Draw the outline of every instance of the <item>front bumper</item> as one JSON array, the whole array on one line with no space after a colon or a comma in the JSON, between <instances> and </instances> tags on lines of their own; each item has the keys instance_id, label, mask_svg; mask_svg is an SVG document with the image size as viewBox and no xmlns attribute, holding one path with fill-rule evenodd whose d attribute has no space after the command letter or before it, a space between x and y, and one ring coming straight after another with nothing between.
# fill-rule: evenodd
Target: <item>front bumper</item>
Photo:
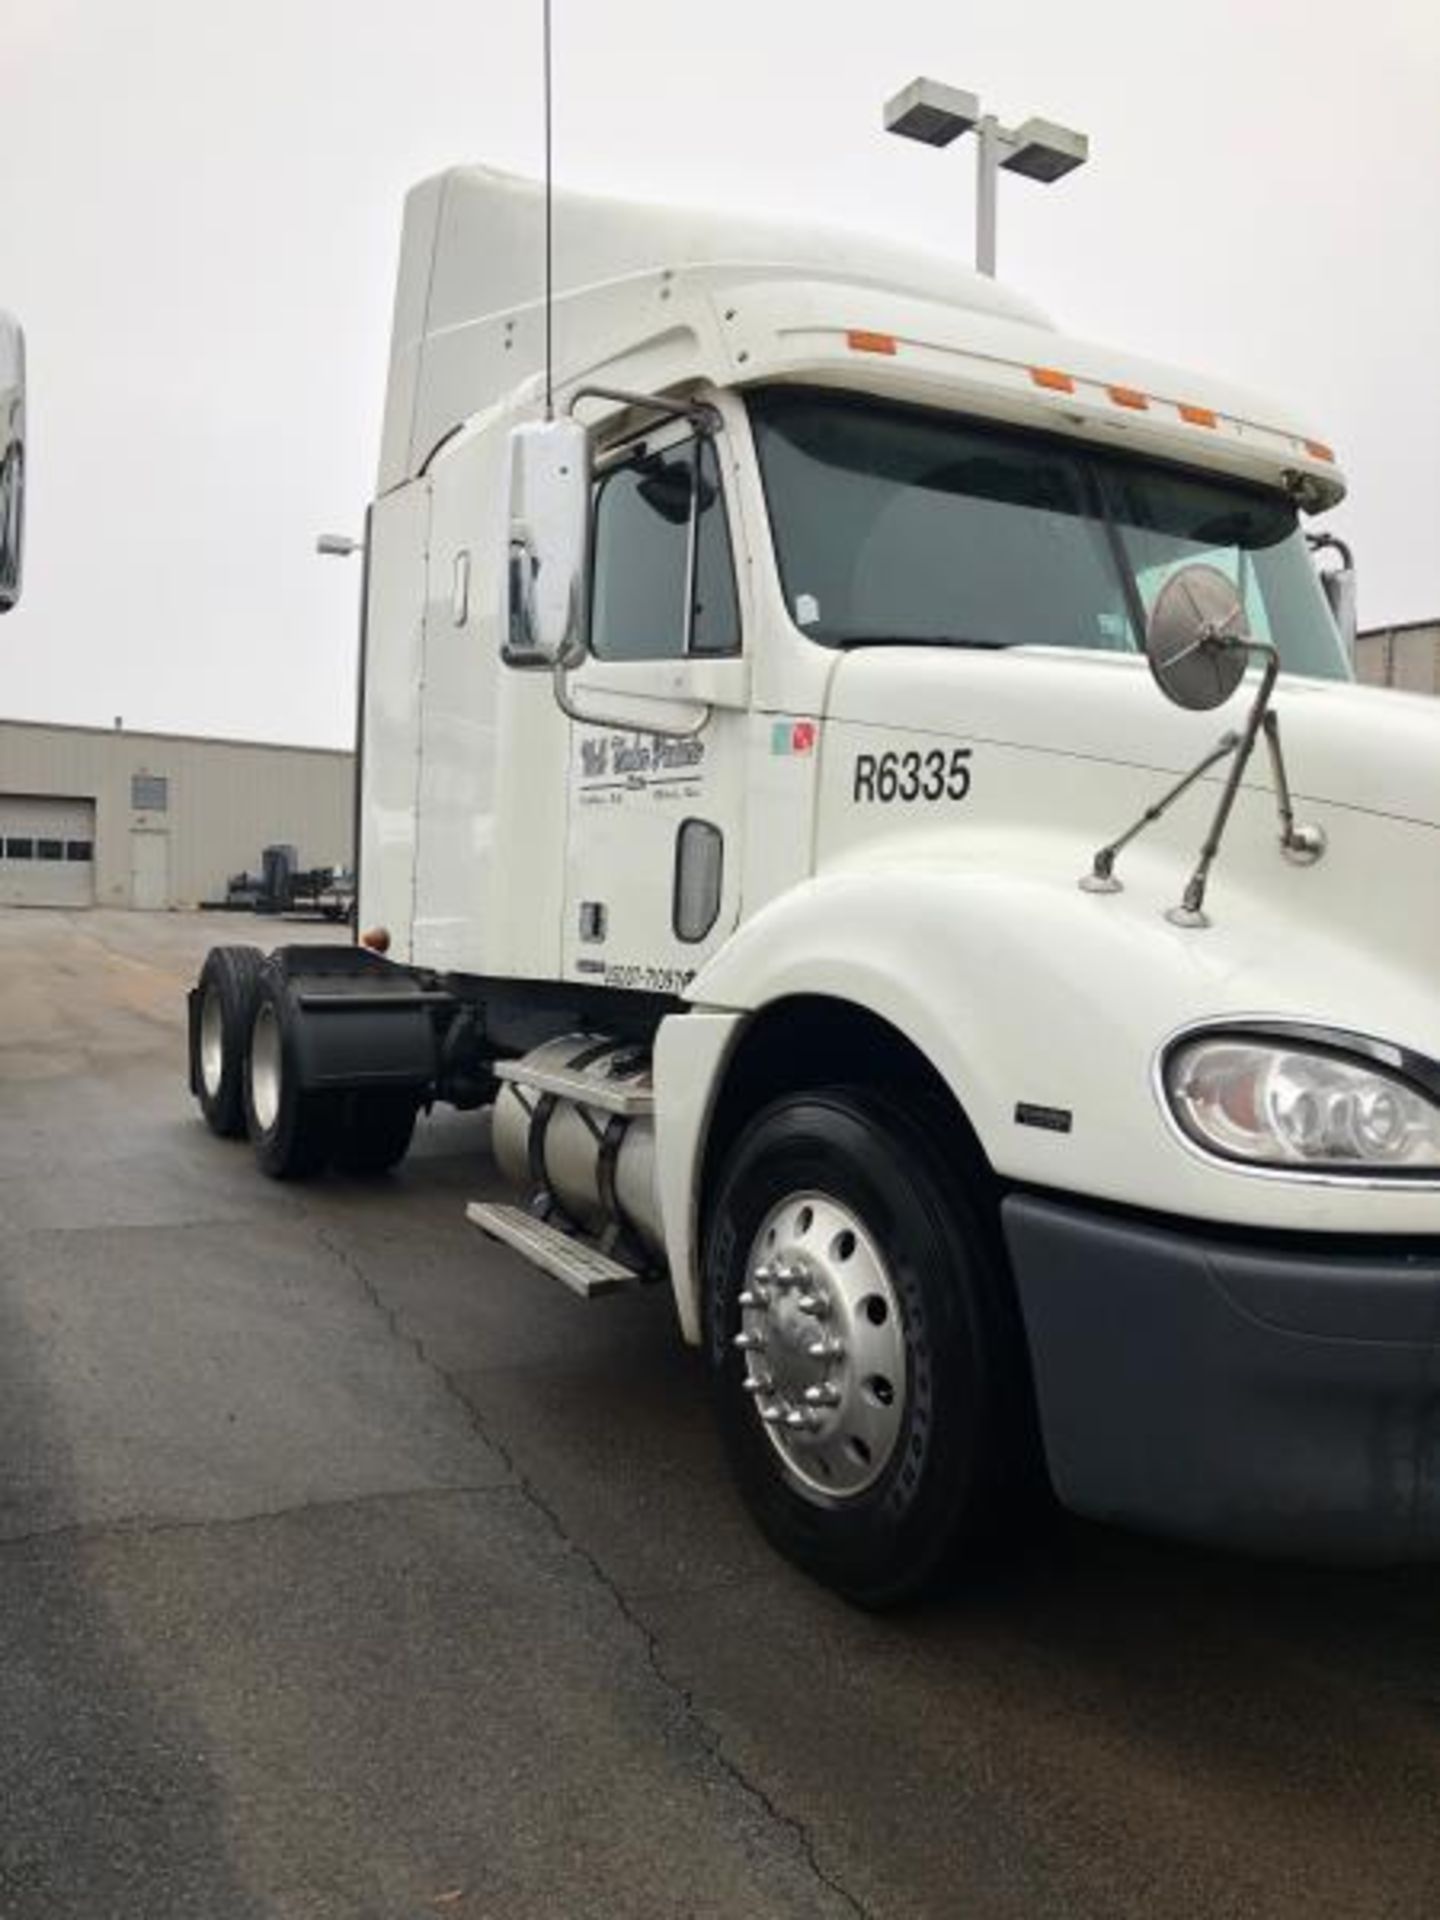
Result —
<instances>
[{"instance_id":1,"label":"front bumper","mask_svg":"<svg viewBox=\"0 0 1440 1920\"><path fill-rule=\"evenodd\" d=\"M1215 1544L1326 1560L1440 1560L1440 1249L1377 1243L1371 1252L1278 1249L1112 1217L1066 1203L1015 1194L1003 1203L1004 1229L1028 1336L1042 1433L1056 1495L1073 1512Z\"/></svg>"}]
</instances>

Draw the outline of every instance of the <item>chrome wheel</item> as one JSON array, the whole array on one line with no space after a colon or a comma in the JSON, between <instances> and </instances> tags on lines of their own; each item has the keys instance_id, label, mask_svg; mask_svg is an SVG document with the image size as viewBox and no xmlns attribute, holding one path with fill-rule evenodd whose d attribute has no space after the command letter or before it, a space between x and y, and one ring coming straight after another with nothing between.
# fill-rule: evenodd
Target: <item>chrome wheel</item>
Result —
<instances>
[{"instance_id":1,"label":"chrome wheel","mask_svg":"<svg viewBox=\"0 0 1440 1920\"><path fill-rule=\"evenodd\" d=\"M263 999L257 1012L252 1034L250 1062L250 1097L255 1120L264 1132L269 1132L275 1125L280 1109L282 1074L282 1049L279 1022L272 1005Z\"/></svg>"},{"instance_id":2,"label":"chrome wheel","mask_svg":"<svg viewBox=\"0 0 1440 1920\"><path fill-rule=\"evenodd\" d=\"M898 1299L884 1259L858 1215L843 1204L817 1191L790 1195L767 1214L750 1248L740 1300L740 1330L733 1340L746 1359L743 1389L789 1474L807 1493L842 1500L862 1493L880 1477L893 1453L903 1425L907 1396L906 1347Z\"/></svg>"},{"instance_id":3,"label":"chrome wheel","mask_svg":"<svg viewBox=\"0 0 1440 1920\"><path fill-rule=\"evenodd\" d=\"M224 1072L224 1011L220 993L216 985L212 984L206 989L201 1008L199 1042L199 1060L202 1085L212 1099L219 1095Z\"/></svg>"}]
</instances>

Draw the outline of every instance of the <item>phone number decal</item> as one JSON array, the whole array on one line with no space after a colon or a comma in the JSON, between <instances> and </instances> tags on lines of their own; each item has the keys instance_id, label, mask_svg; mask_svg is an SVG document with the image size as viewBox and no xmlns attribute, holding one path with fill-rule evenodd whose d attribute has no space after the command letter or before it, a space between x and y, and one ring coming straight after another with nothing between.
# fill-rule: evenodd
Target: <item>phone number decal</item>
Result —
<instances>
[{"instance_id":1,"label":"phone number decal","mask_svg":"<svg viewBox=\"0 0 1440 1920\"><path fill-rule=\"evenodd\" d=\"M854 764L852 798L856 804L874 803L962 801L970 794L972 780L970 762L972 748L960 747L950 749L912 750L857 754Z\"/></svg>"}]
</instances>

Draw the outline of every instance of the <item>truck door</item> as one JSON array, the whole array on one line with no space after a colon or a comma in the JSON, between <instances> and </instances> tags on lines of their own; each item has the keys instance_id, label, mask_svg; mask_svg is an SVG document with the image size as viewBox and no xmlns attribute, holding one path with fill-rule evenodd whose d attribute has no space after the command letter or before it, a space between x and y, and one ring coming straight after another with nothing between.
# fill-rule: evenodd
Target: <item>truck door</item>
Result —
<instances>
[{"instance_id":1,"label":"truck door","mask_svg":"<svg viewBox=\"0 0 1440 1920\"><path fill-rule=\"evenodd\" d=\"M591 656L571 680L572 701L582 713L604 716L604 723L571 723L567 871L562 948L566 975L651 992L677 992L732 929L740 912L740 854L748 717L748 673L723 471L723 443L676 423L619 450L598 475L594 508Z\"/></svg>"}]
</instances>

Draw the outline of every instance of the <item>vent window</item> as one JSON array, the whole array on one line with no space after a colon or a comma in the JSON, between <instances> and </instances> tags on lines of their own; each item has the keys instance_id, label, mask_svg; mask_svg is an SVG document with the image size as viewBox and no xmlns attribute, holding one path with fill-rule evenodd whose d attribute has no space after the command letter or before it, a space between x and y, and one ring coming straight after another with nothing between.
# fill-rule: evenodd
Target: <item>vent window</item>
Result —
<instances>
[{"instance_id":1,"label":"vent window","mask_svg":"<svg viewBox=\"0 0 1440 1920\"><path fill-rule=\"evenodd\" d=\"M161 812L168 810L168 777L137 773L132 776L131 787L132 796L131 803L132 809L138 811Z\"/></svg>"}]
</instances>

